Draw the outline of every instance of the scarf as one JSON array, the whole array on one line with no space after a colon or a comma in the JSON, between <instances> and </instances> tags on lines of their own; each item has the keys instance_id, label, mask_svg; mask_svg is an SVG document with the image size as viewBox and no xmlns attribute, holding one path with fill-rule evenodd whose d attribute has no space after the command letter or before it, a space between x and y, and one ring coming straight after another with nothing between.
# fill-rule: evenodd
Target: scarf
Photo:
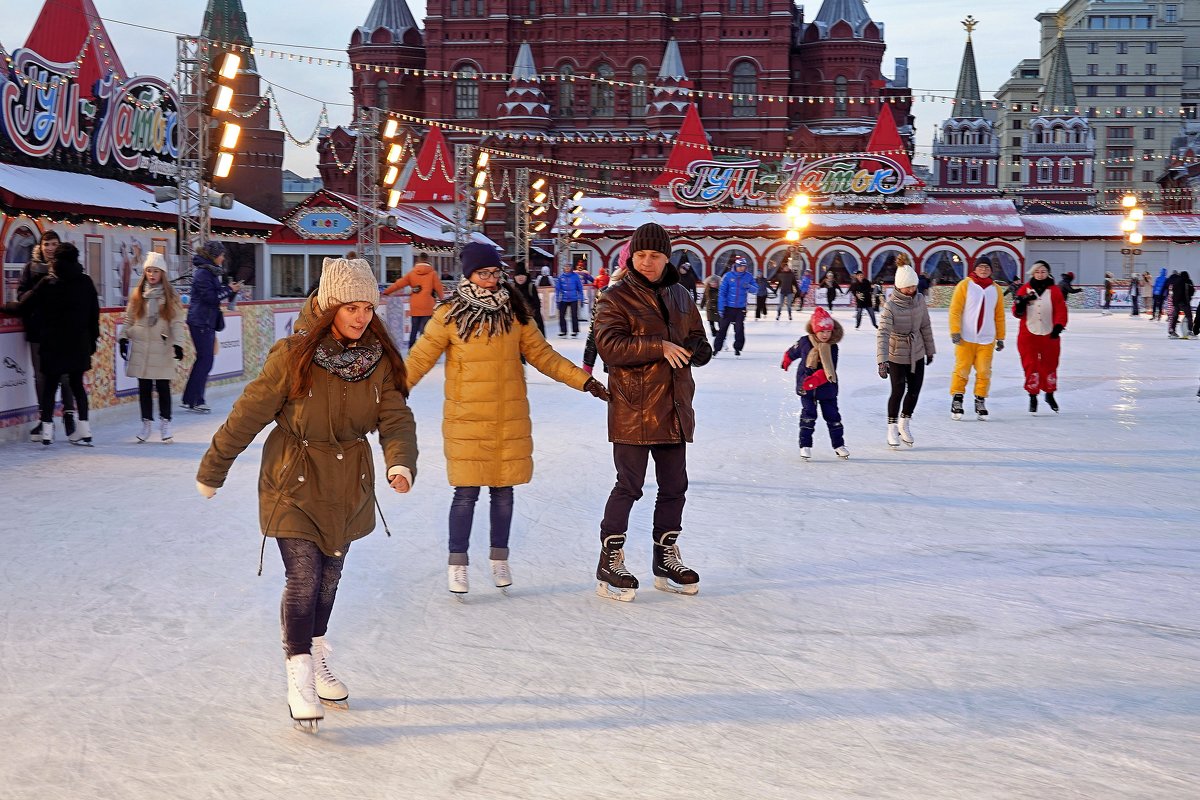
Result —
<instances>
[{"instance_id":1,"label":"scarf","mask_svg":"<svg viewBox=\"0 0 1200 800\"><path fill-rule=\"evenodd\" d=\"M345 347L331 335L317 345L314 355L314 363L336 376L348 382L357 382L370 376L383 358L383 348L381 343L373 337L359 346Z\"/></svg>"},{"instance_id":2,"label":"scarf","mask_svg":"<svg viewBox=\"0 0 1200 800\"><path fill-rule=\"evenodd\" d=\"M508 290L502 285L494 292L479 287L467 278L462 278L447 302L449 309L448 321L453 321L460 337L464 342L472 336L485 334L490 337L509 332L513 326L515 317Z\"/></svg>"},{"instance_id":3,"label":"scarf","mask_svg":"<svg viewBox=\"0 0 1200 800\"><path fill-rule=\"evenodd\" d=\"M157 324L159 317L160 304L164 295L164 291L161 285L151 286L147 285L143 293L143 298L145 302L145 312L148 326L153 327Z\"/></svg>"},{"instance_id":4,"label":"scarf","mask_svg":"<svg viewBox=\"0 0 1200 800\"><path fill-rule=\"evenodd\" d=\"M827 378L830 383L837 383L837 377L832 354L832 342L820 342L813 333L808 337L813 346L806 360L806 367L814 370L818 368L824 369Z\"/></svg>"},{"instance_id":5,"label":"scarf","mask_svg":"<svg viewBox=\"0 0 1200 800\"><path fill-rule=\"evenodd\" d=\"M1039 280L1031 278L1028 285L1039 295L1040 295L1047 289L1054 284L1054 279L1049 277L1043 280Z\"/></svg>"}]
</instances>

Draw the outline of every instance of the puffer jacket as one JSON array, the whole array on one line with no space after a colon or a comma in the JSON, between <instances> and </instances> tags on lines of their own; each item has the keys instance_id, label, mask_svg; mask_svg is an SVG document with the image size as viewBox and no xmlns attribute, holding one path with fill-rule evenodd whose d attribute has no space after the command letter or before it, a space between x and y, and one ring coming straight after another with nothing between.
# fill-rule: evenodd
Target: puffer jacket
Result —
<instances>
[{"instance_id":1,"label":"puffer jacket","mask_svg":"<svg viewBox=\"0 0 1200 800\"><path fill-rule=\"evenodd\" d=\"M782 366L786 371L792 363L799 363L796 379L796 394L802 396L806 394L803 388L804 381L822 367L810 367L806 362L815 345L812 333L801 338L785 353ZM812 390L812 397L816 400L832 399L838 397L838 382L829 381ZM844 335L844 328L836 322L830 338L831 353L835 370L839 361L839 343Z\"/></svg>"},{"instance_id":2,"label":"puffer jacket","mask_svg":"<svg viewBox=\"0 0 1200 800\"><path fill-rule=\"evenodd\" d=\"M236 292L230 287L221 283L219 276L221 268L204 257L198 255L193 257L193 266L192 285L188 308L187 323L194 326L216 329L221 316L220 303L235 296Z\"/></svg>"},{"instance_id":3,"label":"puffer jacket","mask_svg":"<svg viewBox=\"0 0 1200 800\"><path fill-rule=\"evenodd\" d=\"M1152 290L1152 294L1156 296L1164 295L1166 291L1165 285L1168 278L1168 270L1162 267L1159 274L1154 280Z\"/></svg>"},{"instance_id":4,"label":"puffer jacket","mask_svg":"<svg viewBox=\"0 0 1200 800\"><path fill-rule=\"evenodd\" d=\"M609 367L609 389L611 396L608 412L609 442L637 445L677 444L694 440L695 416L692 403L695 389L690 367L706 365L713 355L705 334L702 321L690 292L678 283L676 270L665 269L659 283L653 284L631 269L622 280L613 284L597 303L594 327L599 355ZM693 352L690 364L682 369L673 368L663 356L663 340L683 346Z\"/></svg>"},{"instance_id":5,"label":"puffer jacket","mask_svg":"<svg viewBox=\"0 0 1200 800\"><path fill-rule=\"evenodd\" d=\"M582 301L584 296L582 278L574 272L567 272L559 275L555 283L555 303L568 303Z\"/></svg>"},{"instance_id":6,"label":"puffer jacket","mask_svg":"<svg viewBox=\"0 0 1200 800\"><path fill-rule=\"evenodd\" d=\"M391 364L384 355L368 378L349 382L316 365L312 367L313 384L307 396L289 400L288 352L306 334L297 334L274 344L259 376L250 382L217 432L201 462L196 480L211 487L223 487L234 460L270 422L276 422L263 447L258 485L260 525L264 536L312 540L326 555L340 556L348 543L369 534L376 526L373 456L366 435L377 429L388 468L403 466L416 476L417 449L415 421L402 393L394 384ZM369 345L374 334L368 331L362 341Z\"/></svg>"},{"instance_id":7,"label":"puffer jacket","mask_svg":"<svg viewBox=\"0 0 1200 800\"><path fill-rule=\"evenodd\" d=\"M394 282L384 291L384 295L391 295L405 288L410 288L409 303L410 315L414 317L431 317L437 301L442 297L444 290L439 277L431 265L424 262L417 262L409 272Z\"/></svg>"},{"instance_id":8,"label":"puffer jacket","mask_svg":"<svg viewBox=\"0 0 1200 800\"><path fill-rule=\"evenodd\" d=\"M935 339L932 333L930 317L924 297L919 292L910 297L897 290L893 292L883 307L879 320L879 329L877 333L876 362L881 364L885 361L914 366L927 357L936 353Z\"/></svg>"},{"instance_id":9,"label":"puffer jacket","mask_svg":"<svg viewBox=\"0 0 1200 800\"><path fill-rule=\"evenodd\" d=\"M121 336L130 341L129 356L126 365L126 375L131 378L146 379L171 379L175 377L178 363L174 357L174 347L184 345L187 336L184 324L184 309L176 297L172 310L172 318L169 322L165 317L160 289L160 310L154 325L150 324L148 312L134 319L132 300L126 308Z\"/></svg>"},{"instance_id":10,"label":"puffer jacket","mask_svg":"<svg viewBox=\"0 0 1200 800\"><path fill-rule=\"evenodd\" d=\"M747 304L747 297L749 293L757 294L758 288L754 275L747 270L742 272L732 269L722 277L718 298L719 311L723 313L726 308L745 308Z\"/></svg>"},{"instance_id":11,"label":"puffer jacket","mask_svg":"<svg viewBox=\"0 0 1200 800\"><path fill-rule=\"evenodd\" d=\"M445 395L442 426L448 480L451 486L514 486L530 482L533 471L532 427L522 356L541 373L580 391L591 376L554 350L546 341L532 320L498 336L474 335L463 341L449 315L452 308L445 304L436 309L423 334L407 357L409 386L415 386L445 352Z\"/></svg>"}]
</instances>

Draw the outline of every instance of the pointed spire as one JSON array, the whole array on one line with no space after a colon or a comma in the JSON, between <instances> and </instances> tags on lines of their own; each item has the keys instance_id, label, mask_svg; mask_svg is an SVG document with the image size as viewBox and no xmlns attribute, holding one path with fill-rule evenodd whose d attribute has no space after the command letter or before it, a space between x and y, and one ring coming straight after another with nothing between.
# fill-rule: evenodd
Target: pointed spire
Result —
<instances>
[{"instance_id":1,"label":"pointed spire","mask_svg":"<svg viewBox=\"0 0 1200 800\"><path fill-rule=\"evenodd\" d=\"M550 106L540 85L531 48L528 42L522 42L513 68L509 85L505 93L505 100L497 106L497 123L500 127L547 130L551 126Z\"/></svg>"},{"instance_id":2,"label":"pointed spire","mask_svg":"<svg viewBox=\"0 0 1200 800\"><path fill-rule=\"evenodd\" d=\"M391 36L391 43L403 43L405 34L410 30L419 30L418 25L405 0L375 0L367 19L359 29L362 43L372 43L374 34L381 29L386 30Z\"/></svg>"},{"instance_id":3,"label":"pointed spire","mask_svg":"<svg viewBox=\"0 0 1200 800\"><path fill-rule=\"evenodd\" d=\"M667 45L658 77L660 79L671 79L679 81L688 79L683 63L677 40L672 36Z\"/></svg>"},{"instance_id":4,"label":"pointed spire","mask_svg":"<svg viewBox=\"0 0 1200 800\"><path fill-rule=\"evenodd\" d=\"M962 23L967 32L967 39L961 64L959 78L955 95L956 101L955 118L978 118L984 116L972 39L972 32L978 25L978 21L970 14Z\"/></svg>"},{"instance_id":5,"label":"pointed spire","mask_svg":"<svg viewBox=\"0 0 1200 800\"><path fill-rule=\"evenodd\" d=\"M247 19L241 0L208 0L202 26L201 36L215 42L239 44L249 48L254 44L249 33ZM243 52L244 70L256 71L256 63L252 51Z\"/></svg>"},{"instance_id":6,"label":"pointed spire","mask_svg":"<svg viewBox=\"0 0 1200 800\"><path fill-rule=\"evenodd\" d=\"M404 202L418 202L423 203L452 201L454 196L454 183L453 178L454 162L445 139L439 127L432 127L426 136L416 160L415 168L408 175L402 195Z\"/></svg>"},{"instance_id":7,"label":"pointed spire","mask_svg":"<svg viewBox=\"0 0 1200 800\"><path fill-rule=\"evenodd\" d=\"M675 138L675 142L664 170L651 184L657 186L667 186L676 179L684 177L689 165L695 161L712 161L713 157L707 134L694 104L689 103L685 117Z\"/></svg>"},{"instance_id":8,"label":"pointed spire","mask_svg":"<svg viewBox=\"0 0 1200 800\"><path fill-rule=\"evenodd\" d=\"M82 95L90 97L95 82L108 74L111 69L123 78L127 75L92 0L46 0L24 46L51 61L69 64L75 60L90 32L95 32L88 44L88 49L76 80Z\"/></svg>"},{"instance_id":9,"label":"pointed spire","mask_svg":"<svg viewBox=\"0 0 1200 800\"><path fill-rule=\"evenodd\" d=\"M1046 82L1043 86L1039 101L1042 115L1058 113L1076 115L1077 99L1071 74L1066 45L1061 22L1060 24L1057 41L1051 56Z\"/></svg>"},{"instance_id":10,"label":"pointed spire","mask_svg":"<svg viewBox=\"0 0 1200 800\"><path fill-rule=\"evenodd\" d=\"M667 131L676 129L682 121L687 110L692 104L692 94L693 82L687 77L677 40L673 37L667 44L658 76L654 82L646 117L647 125L651 129Z\"/></svg>"},{"instance_id":11,"label":"pointed spire","mask_svg":"<svg viewBox=\"0 0 1200 800\"><path fill-rule=\"evenodd\" d=\"M856 38L862 37L867 25L873 22L862 0L826 0L811 23L818 28L821 38L827 38L831 30L838 22L845 21L851 28ZM882 25L878 25L882 34Z\"/></svg>"}]
</instances>

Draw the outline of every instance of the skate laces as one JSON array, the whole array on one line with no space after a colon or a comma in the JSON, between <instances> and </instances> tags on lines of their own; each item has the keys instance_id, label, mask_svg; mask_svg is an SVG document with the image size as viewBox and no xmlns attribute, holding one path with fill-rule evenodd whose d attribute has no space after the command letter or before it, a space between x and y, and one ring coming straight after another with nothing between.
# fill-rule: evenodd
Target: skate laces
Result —
<instances>
[{"instance_id":1,"label":"skate laces","mask_svg":"<svg viewBox=\"0 0 1200 800\"><path fill-rule=\"evenodd\" d=\"M662 564L666 569L674 571L683 571L688 568L682 563L680 551L678 545L662 546L663 553L662 560Z\"/></svg>"},{"instance_id":2,"label":"skate laces","mask_svg":"<svg viewBox=\"0 0 1200 800\"><path fill-rule=\"evenodd\" d=\"M503 580L511 580L511 572L507 561L502 561L498 560L493 562L492 566L492 570L494 577Z\"/></svg>"},{"instance_id":3,"label":"skate laces","mask_svg":"<svg viewBox=\"0 0 1200 800\"><path fill-rule=\"evenodd\" d=\"M313 658L314 672L319 680L329 684L338 682L336 677L333 674L327 660L328 655L333 652L333 648L326 643L313 648Z\"/></svg>"},{"instance_id":4,"label":"skate laces","mask_svg":"<svg viewBox=\"0 0 1200 800\"><path fill-rule=\"evenodd\" d=\"M287 660L287 668L290 683L307 703L314 704L318 702L316 696L315 686L313 682L304 680L306 671L301 663L301 659L293 657Z\"/></svg>"},{"instance_id":5,"label":"skate laces","mask_svg":"<svg viewBox=\"0 0 1200 800\"><path fill-rule=\"evenodd\" d=\"M609 552L608 563L609 570L615 574L633 576L625 567L623 549L616 549Z\"/></svg>"}]
</instances>

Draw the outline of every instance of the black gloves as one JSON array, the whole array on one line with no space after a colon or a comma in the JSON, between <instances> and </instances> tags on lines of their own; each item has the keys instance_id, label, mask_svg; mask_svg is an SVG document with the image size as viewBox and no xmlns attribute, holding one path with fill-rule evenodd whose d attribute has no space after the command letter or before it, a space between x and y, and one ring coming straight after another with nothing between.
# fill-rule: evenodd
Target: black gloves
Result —
<instances>
[{"instance_id":1,"label":"black gloves","mask_svg":"<svg viewBox=\"0 0 1200 800\"><path fill-rule=\"evenodd\" d=\"M925 362L926 366L931 365L934 359L934 355L929 353L926 357Z\"/></svg>"},{"instance_id":2,"label":"black gloves","mask_svg":"<svg viewBox=\"0 0 1200 800\"><path fill-rule=\"evenodd\" d=\"M420 286L412 286L411 289L411 294L414 295L418 294L422 291L424 287Z\"/></svg>"},{"instance_id":3,"label":"black gloves","mask_svg":"<svg viewBox=\"0 0 1200 800\"><path fill-rule=\"evenodd\" d=\"M589 378L582 388L585 391L591 394L595 397L605 402L610 401L610 395L605 386L594 378Z\"/></svg>"},{"instance_id":4,"label":"black gloves","mask_svg":"<svg viewBox=\"0 0 1200 800\"><path fill-rule=\"evenodd\" d=\"M888 362L880 362L878 365L878 373L881 379L886 379L889 375L889 366Z\"/></svg>"},{"instance_id":5,"label":"black gloves","mask_svg":"<svg viewBox=\"0 0 1200 800\"><path fill-rule=\"evenodd\" d=\"M1051 338L1056 340L1059 339L1061 333L1064 329L1064 326L1059 324L1055 324L1052 329L1051 333L1049 334Z\"/></svg>"},{"instance_id":6,"label":"black gloves","mask_svg":"<svg viewBox=\"0 0 1200 800\"><path fill-rule=\"evenodd\" d=\"M119 353L121 358L127 361L129 356L129 341L126 337L119 340Z\"/></svg>"},{"instance_id":7,"label":"black gloves","mask_svg":"<svg viewBox=\"0 0 1200 800\"><path fill-rule=\"evenodd\" d=\"M962 341L960 333L951 333L951 340L954 345L958 345Z\"/></svg>"},{"instance_id":8,"label":"black gloves","mask_svg":"<svg viewBox=\"0 0 1200 800\"><path fill-rule=\"evenodd\" d=\"M1001 338L995 341L995 350L998 352L1004 350L1004 342Z\"/></svg>"},{"instance_id":9,"label":"black gloves","mask_svg":"<svg viewBox=\"0 0 1200 800\"><path fill-rule=\"evenodd\" d=\"M184 352L182 346L178 345L174 345L174 356L175 360L180 361L184 358Z\"/></svg>"},{"instance_id":10,"label":"black gloves","mask_svg":"<svg viewBox=\"0 0 1200 800\"><path fill-rule=\"evenodd\" d=\"M712 348L705 336L701 335L686 340L683 345L688 350L692 353L689 365L698 367L706 365L712 359Z\"/></svg>"}]
</instances>

